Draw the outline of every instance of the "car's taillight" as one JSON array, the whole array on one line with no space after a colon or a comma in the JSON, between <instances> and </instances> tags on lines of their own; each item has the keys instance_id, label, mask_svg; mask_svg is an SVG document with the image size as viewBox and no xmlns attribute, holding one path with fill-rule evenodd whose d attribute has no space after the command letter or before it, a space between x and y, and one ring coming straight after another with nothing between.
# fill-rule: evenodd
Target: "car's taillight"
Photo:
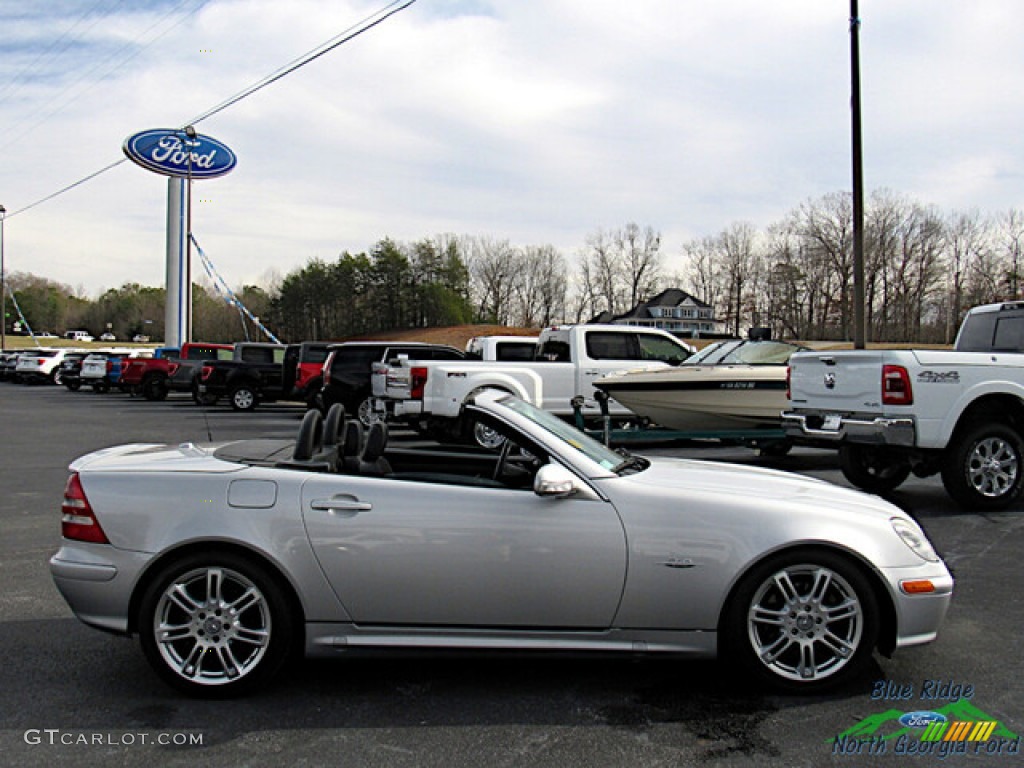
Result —
<instances>
[{"instance_id":1,"label":"car's taillight","mask_svg":"<svg viewBox=\"0 0 1024 768\"><path fill-rule=\"evenodd\" d=\"M209 366L203 365L201 371L201 379L205 381L209 378L213 371L213 366Z\"/></svg>"},{"instance_id":2,"label":"car's taillight","mask_svg":"<svg viewBox=\"0 0 1024 768\"><path fill-rule=\"evenodd\" d=\"M62 536L67 539L104 544L109 542L97 519L86 497L80 481L79 475L75 473L70 476L67 482L61 509Z\"/></svg>"},{"instance_id":3,"label":"car's taillight","mask_svg":"<svg viewBox=\"0 0 1024 768\"><path fill-rule=\"evenodd\" d=\"M791 377L792 373L791 366L787 365L786 374L786 396L787 400L791 400Z\"/></svg>"},{"instance_id":4,"label":"car's taillight","mask_svg":"<svg viewBox=\"0 0 1024 768\"><path fill-rule=\"evenodd\" d=\"M913 405L913 393L909 373L905 367L893 365L884 365L882 372L882 400L884 405Z\"/></svg>"},{"instance_id":5,"label":"car's taillight","mask_svg":"<svg viewBox=\"0 0 1024 768\"><path fill-rule=\"evenodd\" d=\"M423 399L425 387L428 376L428 369L424 367L414 367L411 369L410 382L410 397L413 399Z\"/></svg>"}]
</instances>

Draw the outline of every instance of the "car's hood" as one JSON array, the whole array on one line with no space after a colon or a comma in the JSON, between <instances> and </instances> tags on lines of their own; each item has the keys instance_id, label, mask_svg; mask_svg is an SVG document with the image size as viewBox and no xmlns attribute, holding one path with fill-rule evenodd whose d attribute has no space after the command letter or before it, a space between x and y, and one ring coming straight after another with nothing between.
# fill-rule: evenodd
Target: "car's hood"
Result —
<instances>
[{"instance_id":1,"label":"car's hood","mask_svg":"<svg viewBox=\"0 0 1024 768\"><path fill-rule=\"evenodd\" d=\"M804 508L814 508L823 512L838 511L842 514L860 513L877 516L909 518L899 508L880 498L855 490L834 485L825 481L782 471L699 460L659 458L650 458L651 464L646 470L630 477L650 488L683 488L690 492L712 495L723 495L735 500L743 498L791 502Z\"/></svg>"},{"instance_id":2,"label":"car's hood","mask_svg":"<svg viewBox=\"0 0 1024 768\"><path fill-rule=\"evenodd\" d=\"M243 470L242 465L217 459L213 455L214 450L225 444L198 445L191 443L184 443L176 446L140 443L116 446L96 451L75 459L69 467L70 471L135 472L158 471L163 472L202 472L223 473Z\"/></svg>"}]
</instances>

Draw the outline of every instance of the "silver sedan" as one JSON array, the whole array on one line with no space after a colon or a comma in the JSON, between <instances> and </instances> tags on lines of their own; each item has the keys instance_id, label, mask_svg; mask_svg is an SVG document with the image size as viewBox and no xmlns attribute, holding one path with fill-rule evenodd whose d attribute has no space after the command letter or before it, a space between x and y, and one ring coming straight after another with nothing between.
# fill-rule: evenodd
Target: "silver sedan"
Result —
<instances>
[{"instance_id":1,"label":"silver sedan","mask_svg":"<svg viewBox=\"0 0 1024 768\"><path fill-rule=\"evenodd\" d=\"M126 445L95 452L73 462L62 509L62 546L49 562L55 582L76 615L89 626L140 636L143 651L161 678L186 693L213 696L240 693L266 683L290 655L337 656L348 651L526 649L569 652L610 651L708 657L726 653L756 678L777 688L812 691L842 682L862 671L876 649L883 654L934 640L951 598L953 579L918 525L901 510L877 498L786 473L706 462L648 458L613 452L560 420L505 393L483 392L464 411L467 432L479 423L505 437L499 449L388 446L383 423L367 428L334 408L325 421L314 410L306 414L297 441L253 440L202 446Z\"/></svg>"}]
</instances>

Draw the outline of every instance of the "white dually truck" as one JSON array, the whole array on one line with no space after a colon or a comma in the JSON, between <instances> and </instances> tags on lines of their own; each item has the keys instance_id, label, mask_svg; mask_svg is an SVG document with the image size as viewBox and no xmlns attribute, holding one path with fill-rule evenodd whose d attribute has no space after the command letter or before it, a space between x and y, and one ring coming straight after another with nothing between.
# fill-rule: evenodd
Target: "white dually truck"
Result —
<instances>
[{"instance_id":1,"label":"white dually truck","mask_svg":"<svg viewBox=\"0 0 1024 768\"><path fill-rule=\"evenodd\" d=\"M572 398L582 396L584 417L599 419L601 411L594 397L594 381L612 372L628 369L677 365L689 357L695 350L671 334L660 329L606 324L575 324L549 327L541 331L533 359L521 362L475 360L419 361L403 358L373 365L372 384L375 412L381 417L406 421L431 434L462 437L461 418L463 407L474 394L488 388L506 391L564 418L573 417ZM627 408L611 401L610 415L624 420L634 416ZM474 435L477 442L487 445L487 435Z\"/></svg>"},{"instance_id":2,"label":"white dually truck","mask_svg":"<svg viewBox=\"0 0 1024 768\"><path fill-rule=\"evenodd\" d=\"M958 333L954 349L803 351L792 356L789 365L789 408L782 416L787 435L800 443L839 448L840 467L851 484L878 494L898 487L911 473L923 477L939 473L949 495L963 506L980 511L1004 508L1020 496L1024 481L1024 301L978 306L969 311Z\"/></svg>"}]
</instances>

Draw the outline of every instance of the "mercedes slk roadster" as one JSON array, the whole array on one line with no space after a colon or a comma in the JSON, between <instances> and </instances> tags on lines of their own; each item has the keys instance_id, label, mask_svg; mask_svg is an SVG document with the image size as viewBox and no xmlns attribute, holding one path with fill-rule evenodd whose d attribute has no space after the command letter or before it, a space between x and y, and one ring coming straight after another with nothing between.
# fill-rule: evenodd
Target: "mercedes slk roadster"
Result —
<instances>
[{"instance_id":1,"label":"mercedes slk roadster","mask_svg":"<svg viewBox=\"0 0 1024 768\"><path fill-rule=\"evenodd\" d=\"M953 579L918 524L898 508L869 495L782 472L681 459L648 458L612 451L564 422L508 394L486 390L465 407L464 420L477 421L505 438L498 449L388 445L386 425L364 426L339 410L306 413L296 440L251 440L205 445L126 445L94 452L73 461L62 508L62 546L49 563L57 586L78 618L96 628L139 636L145 656L164 681L190 694L222 697L264 686L290 655L339 656L355 651L492 651L623 652L705 657L723 656L774 688L813 692L861 674L876 650L882 654L934 640L951 598Z\"/></svg>"}]
</instances>

